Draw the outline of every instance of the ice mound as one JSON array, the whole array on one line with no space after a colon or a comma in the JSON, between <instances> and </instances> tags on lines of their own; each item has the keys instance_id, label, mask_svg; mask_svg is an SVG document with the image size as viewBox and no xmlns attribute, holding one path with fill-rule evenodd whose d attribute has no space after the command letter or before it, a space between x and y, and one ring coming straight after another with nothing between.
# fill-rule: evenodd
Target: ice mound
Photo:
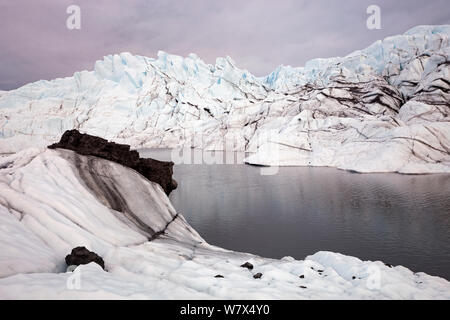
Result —
<instances>
[{"instance_id":1,"label":"ice mound","mask_svg":"<svg viewBox=\"0 0 450 320\"><path fill-rule=\"evenodd\" d=\"M213 298L244 299L450 299L450 283L444 279L410 271L402 266L391 267L381 262L362 261L356 258L329 252L319 252L300 261L287 256L280 260L268 259L248 254L229 251L209 245L190 227L181 214L176 213L161 186L148 180L132 169L101 158L79 155L70 150L27 149L18 153L0 157L0 299L209 299ZM104 258L106 272L95 263L79 266L71 272L66 272L65 256L73 247L83 246ZM240 267L247 262L252 265L252 269Z\"/></svg>"}]
</instances>

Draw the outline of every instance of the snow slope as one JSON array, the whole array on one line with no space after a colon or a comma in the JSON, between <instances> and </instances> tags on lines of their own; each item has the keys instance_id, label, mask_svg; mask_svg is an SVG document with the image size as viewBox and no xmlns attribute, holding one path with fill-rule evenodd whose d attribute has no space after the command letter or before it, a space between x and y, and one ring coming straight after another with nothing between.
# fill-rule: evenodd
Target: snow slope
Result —
<instances>
[{"instance_id":1,"label":"snow slope","mask_svg":"<svg viewBox=\"0 0 450 320\"><path fill-rule=\"evenodd\" d=\"M76 298L95 299L205 299L220 298L245 299L450 299L450 283L444 279L410 271L402 266L390 267L380 262L370 262L332 252L319 252L300 262L289 257L278 260L268 259L248 254L229 251L208 245L187 223L182 216L176 213L165 193L159 185L149 181L135 171L112 162L89 156L80 156L69 150L46 150L34 148L0 158L0 298L41 299L72 299ZM106 272L94 263L78 267L74 272L66 272L64 258L75 246L84 246L104 257ZM239 267L246 261L255 266L252 271ZM253 275L259 272L263 273L262 279L254 279ZM220 274L225 278L216 278Z\"/></svg>"},{"instance_id":2,"label":"snow slope","mask_svg":"<svg viewBox=\"0 0 450 320\"><path fill-rule=\"evenodd\" d=\"M417 173L450 172L450 125L449 121L450 59L449 37L450 26L419 26L402 35L390 37L345 57L313 60L300 69L282 65L264 79L255 77L245 70L240 70L230 58L218 58L215 65L206 64L194 54L184 58L159 51L157 60L127 53L108 56L96 63L93 71L76 72L72 77L32 83L15 90L0 93L0 152L14 152L30 146L43 146L57 141L64 131L73 128L138 148L151 147L192 147L213 150L244 150L254 153L247 159L248 163L270 165L330 166L362 172L390 172Z\"/></svg>"}]
</instances>

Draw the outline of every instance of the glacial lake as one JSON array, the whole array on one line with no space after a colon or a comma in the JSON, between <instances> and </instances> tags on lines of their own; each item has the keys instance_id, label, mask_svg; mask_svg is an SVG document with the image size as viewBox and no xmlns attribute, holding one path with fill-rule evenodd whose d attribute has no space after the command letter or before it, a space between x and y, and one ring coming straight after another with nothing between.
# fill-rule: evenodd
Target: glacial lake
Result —
<instances>
[{"instance_id":1,"label":"glacial lake","mask_svg":"<svg viewBox=\"0 0 450 320\"><path fill-rule=\"evenodd\" d=\"M286 256L302 259L318 251L332 251L357 257L363 260L381 261L394 265L402 265L416 272L424 272L450 280L450 174L422 175L378 174L358 174L332 168L280 167L275 175L261 175L262 168L239 163L230 165L220 164L175 164L174 177L180 186L170 194L170 198L174 206L200 234L210 244L237 251L247 252L266 257L279 258ZM171 160L171 150L140 149L141 157L150 157L161 160Z\"/></svg>"}]
</instances>

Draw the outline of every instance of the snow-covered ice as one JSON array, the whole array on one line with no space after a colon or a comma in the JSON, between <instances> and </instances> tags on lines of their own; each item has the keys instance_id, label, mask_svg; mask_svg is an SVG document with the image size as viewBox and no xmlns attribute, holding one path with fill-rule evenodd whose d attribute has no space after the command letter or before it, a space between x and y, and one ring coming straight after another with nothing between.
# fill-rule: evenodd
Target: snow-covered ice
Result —
<instances>
[{"instance_id":1,"label":"snow-covered ice","mask_svg":"<svg viewBox=\"0 0 450 320\"><path fill-rule=\"evenodd\" d=\"M163 190L158 184L149 181L132 169L99 158L78 155L71 151L59 149L54 150L33 148L0 158L0 298L45 299L211 299L219 298L244 299L450 299L450 284L447 280L422 273L415 273L401 266L390 267L379 261L371 262L331 252L319 252L300 261L289 257L277 260L225 250L208 244L190 227L181 214L177 214ZM67 272L64 258L75 246L84 246L102 256L105 262L106 271L94 263L80 266L73 272ZM121 211L114 210L110 198L123 200ZM239 267L246 261L255 266L252 271ZM261 280L252 278L255 273L263 273ZM163 230L164 234L154 238L155 234ZM107 189L111 198L103 196ZM215 278L220 274L225 278Z\"/></svg>"},{"instance_id":2,"label":"snow-covered ice","mask_svg":"<svg viewBox=\"0 0 450 320\"><path fill-rule=\"evenodd\" d=\"M193 53L185 58L160 52L155 59L123 53L109 56L95 63L94 70L77 72L71 77L31 83L15 90L0 93L0 153L13 152L29 147L43 146L57 141L64 131L75 128L83 132L130 145L135 148L159 148L192 147L210 150L235 150L252 152L247 163L269 165L329 166L363 172L386 172L419 173L450 172L450 133L449 110L450 70L449 25L439 26L418 26L402 35L394 36L376 42L364 50L354 52L345 57L311 60L303 67L280 66L266 77L259 78L237 67L231 58L218 58L215 65L206 64Z\"/></svg>"}]
</instances>

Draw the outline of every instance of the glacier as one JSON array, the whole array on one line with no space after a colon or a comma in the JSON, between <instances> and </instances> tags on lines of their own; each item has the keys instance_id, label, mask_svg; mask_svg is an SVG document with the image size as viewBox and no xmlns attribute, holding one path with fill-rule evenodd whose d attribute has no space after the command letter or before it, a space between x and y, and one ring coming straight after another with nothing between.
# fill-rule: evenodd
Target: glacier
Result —
<instances>
[{"instance_id":1,"label":"glacier","mask_svg":"<svg viewBox=\"0 0 450 320\"><path fill-rule=\"evenodd\" d=\"M330 252L318 252L300 261L288 256L277 260L222 249L208 244L200 236L173 207L161 186L146 179L134 170L111 161L62 149L29 148L0 158L0 299L450 299L450 281L419 272L415 273L402 266L391 266L379 261L362 261L357 258ZM103 257L106 271L94 263L79 266L72 272L65 264L64 258L75 246L84 246ZM102 189L114 193L112 197L124 199L128 210L121 212L101 193ZM241 267L247 261L255 267L251 270ZM258 279L253 277L259 273L263 275Z\"/></svg>"},{"instance_id":2,"label":"glacier","mask_svg":"<svg viewBox=\"0 0 450 320\"><path fill-rule=\"evenodd\" d=\"M71 77L31 83L14 90L0 92L0 299L371 299L450 299L450 284L447 280L378 261L366 261L336 253L322 251L299 260L289 257L277 260L226 250L208 244L173 207L161 186L146 179L134 170L104 159L78 154L69 150L43 148L57 141L66 130L74 129L120 143L130 144L134 148L191 148L248 152L247 163L270 166L330 166L359 172L450 173L450 132L449 113L450 67L449 26L418 26L401 35L390 37L343 57L310 60L304 67L281 66L266 77L257 77L238 67L230 57L216 59L215 65L207 64L194 54L184 58L160 51L156 59L124 53L107 56L95 63L94 70L77 72ZM95 264L81 265L72 272L67 270L64 257L76 246L84 246L102 256L105 261L106 271ZM128 204L124 213L101 195L105 188ZM74 275L80 275L80 287L74 289L69 284ZM246 262L254 264L253 271L239 267ZM262 278L253 278L259 272Z\"/></svg>"},{"instance_id":3,"label":"glacier","mask_svg":"<svg viewBox=\"0 0 450 320\"><path fill-rule=\"evenodd\" d=\"M450 68L449 25L438 26L418 26L401 35L389 37L344 57L311 60L302 67L281 66L266 77L256 77L246 70L240 69L230 57L216 59L215 65L204 63L195 53L183 58L160 51L156 59L124 53L107 56L95 63L94 70L77 72L71 77L31 83L15 90L0 92L0 153L16 152L29 147L43 146L56 142L65 130L74 129L121 143L129 144L134 148L197 148L207 150L245 151L249 153L246 163L271 166L329 166L359 172L450 173L450 135L449 112Z\"/></svg>"}]
</instances>

